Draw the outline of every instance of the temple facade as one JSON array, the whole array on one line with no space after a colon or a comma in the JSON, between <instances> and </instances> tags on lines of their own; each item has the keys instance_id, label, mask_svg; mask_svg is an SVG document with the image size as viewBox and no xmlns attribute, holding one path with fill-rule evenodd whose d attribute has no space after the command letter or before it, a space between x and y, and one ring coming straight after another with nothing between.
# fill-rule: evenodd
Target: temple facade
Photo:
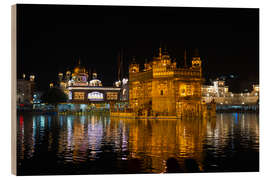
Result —
<instances>
[{"instance_id":1,"label":"temple facade","mask_svg":"<svg viewBox=\"0 0 270 180\"><path fill-rule=\"evenodd\" d=\"M186 50L184 55L185 65L182 67L177 67L176 61L174 63L166 50L164 53L160 47L158 56L153 58L151 62L144 64L144 68L140 70L140 66L134 60L129 67L129 105L131 109L139 115L154 116L176 116L178 117L186 113L199 114L203 111L203 107L201 99L202 97L201 92L203 80L202 73L201 60L197 52L192 58L191 63L191 67L187 66Z\"/></svg>"},{"instance_id":2,"label":"temple facade","mask_svg":"<svg viewBox=\"0 0 270 180\"><path fill-rule=\"evenodd\" d=\"M101 80L98 79L96 71L91 74L91 78L85 67L83 67L79 61L78 65L74 68L73 72L69 71L67 71L65 77L61 71L58 75L59 81L59 86L68 96L68 102L70 103L81 104L102 103L106 103L120 101L120 95L121 87L112 86L110 87L104 87Z\"/></svg>"}]
</instances>

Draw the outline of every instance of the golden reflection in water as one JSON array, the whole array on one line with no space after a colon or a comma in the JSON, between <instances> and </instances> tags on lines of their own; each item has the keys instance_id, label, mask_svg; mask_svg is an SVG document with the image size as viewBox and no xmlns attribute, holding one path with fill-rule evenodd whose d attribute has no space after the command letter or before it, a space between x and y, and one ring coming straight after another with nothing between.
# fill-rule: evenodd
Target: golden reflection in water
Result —
<instances>
[{"instance_id":1,"label":"golden reflection in water","mask_svg":"<svg viewBox=\"0 0 270 180\"><path fill-rule=\"evenodd\" d=\"M200 168L202 169L203 151L203 139L207 132L207 119L201 119L185 118L187 119L175 120L132 120L126 119L122 120L116 119L112 119L112 122L116 123L116 124L125 122L124 123L129 125L129 143L128 148L130 152L130 158L144 159L144 163L151 165L152 170L150 172L160 173L160 170L165 170L164 163L159 162L167 162L165 161L172 157L177 159L180 165L183 165L185 159L191 158L196 160ZM215 126L213 121L211 126Z\"/></svg>"}]
</instances>

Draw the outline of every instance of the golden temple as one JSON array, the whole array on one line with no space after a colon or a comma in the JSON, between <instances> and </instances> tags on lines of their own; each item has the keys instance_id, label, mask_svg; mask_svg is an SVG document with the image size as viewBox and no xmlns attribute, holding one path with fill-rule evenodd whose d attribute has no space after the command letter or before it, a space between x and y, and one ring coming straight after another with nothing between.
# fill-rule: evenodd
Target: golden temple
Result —
<instances>
[{"instance_id":1,"label":"golden temple","mask_svg":"<svg viewBox=\"0 0 270 180\"><path fill-rule=\"evenodd\" d=\"M160 47L158 57L154 57L152 61L144 64L144 68L141 70L139 65L133 60L129 67L129 108L134 112L133 116L154 117L180 117L187 114L194 116L200 115L207 110L207 106L202 101L202 96L201 89L203 81L202 72L202 62L197 50L191 61L191 67L187 66L186 50L184 57L185 63L183 67L177 67L176 61L174 63L166 50L164 53ZM113 113L112 115L117 116L118 115ZM122 113L120 116L125 116Z\"/></svg>"}]
</instances>

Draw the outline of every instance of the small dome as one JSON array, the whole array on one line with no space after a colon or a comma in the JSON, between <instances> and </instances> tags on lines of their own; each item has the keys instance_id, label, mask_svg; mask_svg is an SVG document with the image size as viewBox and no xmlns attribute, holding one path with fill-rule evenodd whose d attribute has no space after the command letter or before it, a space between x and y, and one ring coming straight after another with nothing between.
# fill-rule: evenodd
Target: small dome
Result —
<instances>
[{"instance_id":1,"label":"small dome","mask_svg":"<svg viewBox=\"0 0 270 180\"><path fill-rule=\"evenodd\" d=\"M80 61L79 59L78 67L77 65L74 69L74 73L77 73L75 74L80 73L86 73L86 69L85 68L81 66Z\"/></svg>"},{"instance_id":2,"label":"small dome","mask_svg":"<svg viewBox=\"0 0 270 180\"><path fill-rule=\"evenodd\" d=\"M78 66L74 68L74 73L85 73L86 71L86 69L84 67Z\"/></svg>"}]
</instances>

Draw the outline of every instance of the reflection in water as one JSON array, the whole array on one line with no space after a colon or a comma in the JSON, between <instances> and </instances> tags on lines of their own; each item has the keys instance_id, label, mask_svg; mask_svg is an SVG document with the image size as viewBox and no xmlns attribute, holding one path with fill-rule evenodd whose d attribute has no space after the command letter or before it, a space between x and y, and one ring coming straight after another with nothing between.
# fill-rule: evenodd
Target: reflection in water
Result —
<instances>
[{"instance_id":1,"label":"reflection in water","mask_svg":"<svg viewBox=\"0 0 270 180\"><path fill-rule=\"evenodd\" d=\"M129 149L131 158L136 158L143 159L144 166L147 168L145 172L152 172L159 173L165 167L161 162L173 157L178 159L179 163L183 166L185 158L192 158L196 159L200 164L202 160L203 143L202 140L206 133L206 120L190 119L183 119L179 120L140 120L136 121L132 120L123 120L129 127ZM120 123L122 121L112 120L116 123Z\"/></svg>"},{"instance_id":2,"label":"reflection in water","mask_svg":"<svg viewBox=\"0 0 270 180\"><path fill-rule=\"evenodd\" d=\"M240 113L228 114L217 114L216 119L200 119L188 118L176 120L142 120L120 119L112 119L106 116L76 116L70 115L64 116L18 115L18 141L17 145L18 157L18 174L79 174L102 173L151 173L174 172L182 172L237 171L258 171L259 137L259 125L258 114L238 114Z\"/></svg>"}]
</instances>

